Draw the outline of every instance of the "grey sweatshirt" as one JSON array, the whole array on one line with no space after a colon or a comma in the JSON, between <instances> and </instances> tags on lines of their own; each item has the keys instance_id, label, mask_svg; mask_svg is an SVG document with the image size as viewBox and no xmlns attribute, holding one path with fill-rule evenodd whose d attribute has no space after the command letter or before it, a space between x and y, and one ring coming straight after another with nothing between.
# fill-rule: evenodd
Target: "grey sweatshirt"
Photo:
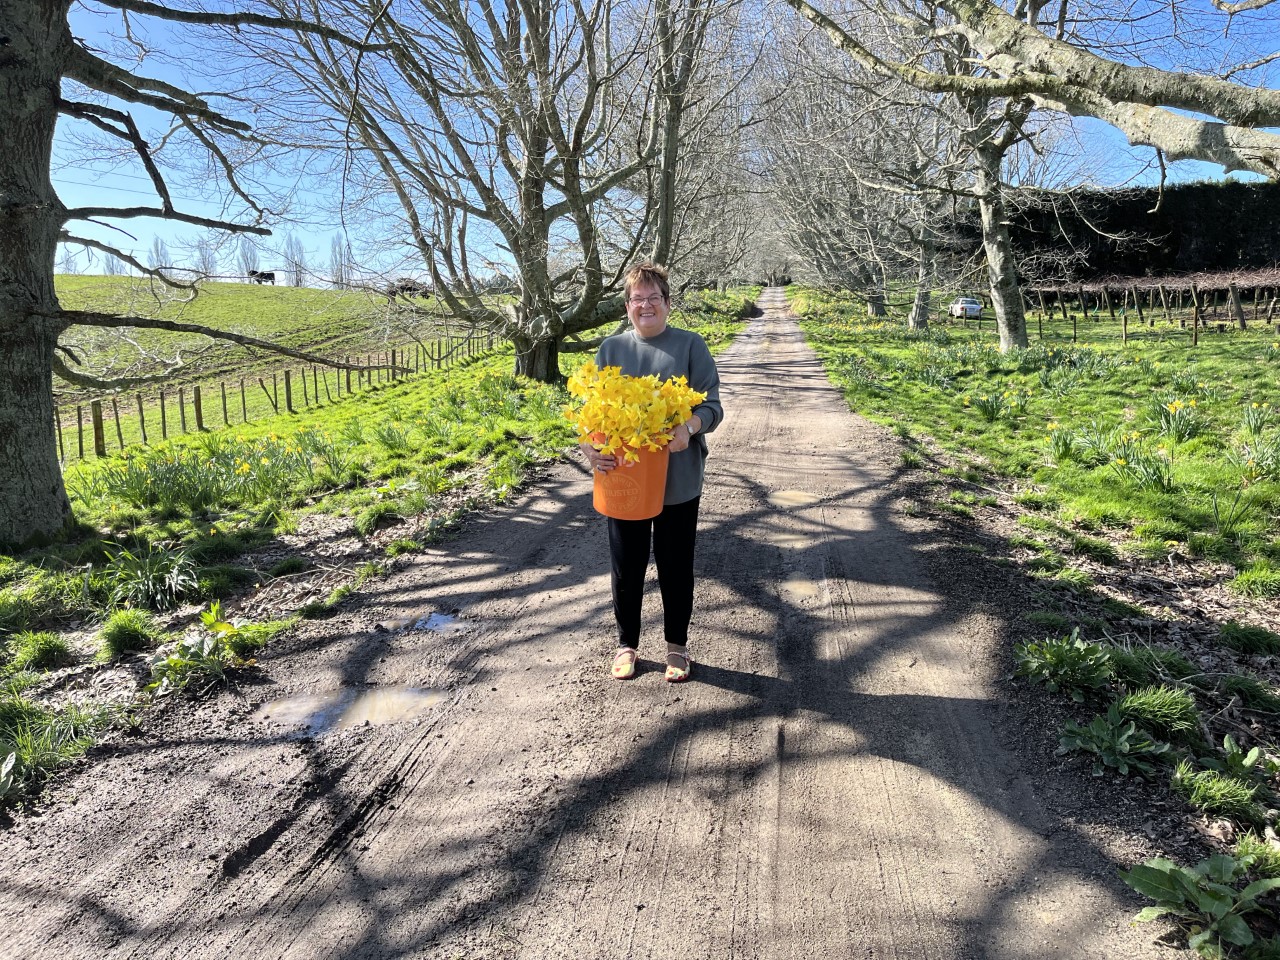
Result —
<instances>
[{"instance_id":1,"label":"grey sweatshirt","mask_svg":"<svg viewBox=\"0 0 1280 960\"><path fill-rule=\"evenodd\" d=\"M670 455L663 505L683 503L701 495L703 483L704 463L708 453L705 435L718 427L724 416L719 397L719 378L715 363L704 340L698 334L668 325L660 334L647 339L640 336L632 329L604 340L595 356L598 367L618 366L623 374L631 376L656 375L660 381L684 375L692 389L706 394L706 399L692 409L703 425L687 449Z\"/></svg>"}]
</instances>

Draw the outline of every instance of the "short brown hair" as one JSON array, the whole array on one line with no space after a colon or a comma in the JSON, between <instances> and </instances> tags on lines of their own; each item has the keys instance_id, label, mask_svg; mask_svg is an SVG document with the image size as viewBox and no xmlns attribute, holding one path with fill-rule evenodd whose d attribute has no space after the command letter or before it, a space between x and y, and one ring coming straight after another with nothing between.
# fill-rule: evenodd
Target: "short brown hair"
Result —
<instances>
[{"instance_id":1,"label":"short brown hair","mask_svg":"<svg viewBox=\"0 0 1280 960\"><path fill-rule=\"evenodd\" d=\"M665 299L670 300L670 291L667 268L649 261L645 261L634 264L630 267L625 276L624 289L624 298L629 299L634 288L641 285L652 285L657 287Z\"/></svg>"}]
</instances>

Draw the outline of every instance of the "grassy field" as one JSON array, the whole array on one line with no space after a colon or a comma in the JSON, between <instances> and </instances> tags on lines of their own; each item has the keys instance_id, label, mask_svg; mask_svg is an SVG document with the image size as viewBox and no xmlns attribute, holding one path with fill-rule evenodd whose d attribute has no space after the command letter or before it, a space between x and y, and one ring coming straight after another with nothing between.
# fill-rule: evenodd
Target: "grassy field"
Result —
<instances>
[{"instance_id":1,"label":"grassy field","mask_svg":"<svg viewBox=\"0 0 1280 960\"><path fill-rule=\"evenodd\" d=\"M140 653L153 657L148 698L207 689L252 659L252 652L299 617L326 617L361 583L382 571L377 561L346 571L347 580L324 598L287 611L279 621L253 624L225 619L219 606L310 567L307 557L292 556L267 570L241 559L295 530L303 513L328 514L348 537L352 531L387 558L414 551L443 536L462 514L511 495L534 466L572 449L575 433L562 411L570 397L562 387L515 378L510 352L496 350L443 370L384 384L308 410L128 449L120 455L68 465L65 479L80 526L76 536L54 547L0 559L0 768L0 802L35 788L49 771L79 755L120 713L58 700L60 671ZM671 323L698 330L718 353L741 327L753 292L688 296ZM561 355L566 374L589 355ZM393 524L410 536L377 533Z\"/></svg>"},{"instance_id":2,"label":"grassy field","mask_svg":"<svg viewBox=\"0 0 1280 960\"><path fill-rule=\"evenodd\" d=\"M856 411L897 427L904 436L926 437L980 470L1021 484L1026 502L1039 505L1060 523L1080 531L1121 530L1134 554L1159 558L1173 552L1228 562L1238 570L1231 587L1245 595L1280 597L1280 332L1266 327L1201 334L1200 345L1192 347L1189 331L1167 326L1131 328L1128 344L1121 344L1119 325L1091 320L1079 324L1081 339L1072 343L1070 323L1046 323L1042 340L1032 320L1032 347L1026 351L1000 354L991 320L983 328L935 324L925 335L909 335L902 321L868 322L854 298L797 290L791 296L808 334Z\"/></svg>"},{"instance_id":3,"label":"grassy field","mask_svg":"<svg viewBox=\"0 0 1280 960\"><path fill-rule=\"evenodd\" d=\"M443 335L447 318L434 309L435 301L415 301L416 309L402 303L390 304L385 297L362 292L237 283L201 283L197 297L186 303L175 300L174 292L139 278L61 275L54 279L63 308L189 322L277 341L284 346L316 352L327 357L361 354ZM247 372L279 368L281 358L196 335L136 328L114 329L76 327L63 337L61 343L75 351L87 370L144 374L164 369L164 362L180 354L189 365L173 377L172 384L241 376Z\"/></svg>"}]
</instances>

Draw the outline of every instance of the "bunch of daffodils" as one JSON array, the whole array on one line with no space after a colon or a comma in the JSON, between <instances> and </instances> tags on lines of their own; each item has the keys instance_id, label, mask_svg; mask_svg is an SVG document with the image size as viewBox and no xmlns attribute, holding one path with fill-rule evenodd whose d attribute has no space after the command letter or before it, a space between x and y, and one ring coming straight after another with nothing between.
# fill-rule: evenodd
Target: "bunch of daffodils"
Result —
<instances>
[{"instance_id":1,"label":"bunch of daffodils","mask_svg":"<svg viewBox=\"0 0 1280 960\"><path fill-rule=\"evenodd\" d=\"M572 395L582 401L579 407L565 407L565 415L577 428L580 442L590 442L604 454L622 454L627 461L637 461L639 449L659 450L669 442L671 429L691 418L693 406L705 399L705 394L691 389L683 376L659 382L656 376L635 377L623 375L620 367L611 366L600 369L592 362L587 362L568 379L568 389Z\"/></svg>"}]
</instances>

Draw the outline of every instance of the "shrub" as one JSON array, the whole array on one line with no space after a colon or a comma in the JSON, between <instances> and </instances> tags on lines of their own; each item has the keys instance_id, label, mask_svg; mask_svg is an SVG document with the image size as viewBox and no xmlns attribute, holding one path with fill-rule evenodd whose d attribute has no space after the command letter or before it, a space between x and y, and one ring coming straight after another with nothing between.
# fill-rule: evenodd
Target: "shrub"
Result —
<instances>
[{"instance_id":1,"label":"shrub","mask_svg":"<svg viewBox=\"0 0 1280 960\"><path fill-rule=\"evenodd\" d=\"M1078 628L1066 637L1022 644L1015 648L1015 655L1018 661L1017 674L1045 684L1046 688L1052 692L1062 689L1077 702L1084 702L1084 691L1104 687L1113 675L1107 650L1101 646L1080 640Z\"/></svg>"},{"instance_id":2,"label":"shrub","mask_svg":"<svg viewBox=\"0 0 1280 960\"><path fill-rule=\"evenodd\" d=\"M109 616L99 633L101 652L104 657L115 657L127 652L144 649L156 641L160 636L160 632L149 614L142 610L130 609L117 611Z\"/></svg>"},{"instance_id":3,"label":"shrub","mask_svg":"<svg viewBox=\"0 0 1280 960\"><path fill-rule=\"evenodd\" d=\"M0 695L0 798L11 797L43 779L48 773L84 752L93 742L94 734L108 720L105 711L93 711L72 707L60 712L46 709L14 693Z\"/></svg>"},{"instance_id":4,"label":"shrub","mask_svg":"<svg viewBox=\"0 0 1280 960\"><path fill-rule=\"evenodd\" d=\"M1159 736L1184 742L1198 742L1200 738L1200 716L1193 696L1185 690L1165 685L1147 687L1126 695L1117 704L1121 716L1134 721Z\"/></svg>"},{"instance_id":5,"label":"shrub","mask_svg":"<svg viewBox=\"0 0 1280 960\"><path fill-rule=\"evenodd\" d=\"M388 526L402 519L395 505L388 503L378 503L367 508L358 515L354 522L354 530L362 536L369 536L382 526Z\"/></svg>"},{"instance_id":6,"label":"shrub","mask_svg":"<svg viewBox=\"0 0 1280 960\"><path fill-rule=\"evenodd\" d=\"M268 575L272 577L280 577L303 572L310 568L310 563L305 557L297 556L290 556L283 559L272 566L268 571Z\"/></svg>"},{"instance_id":7,"label":"shrub","mask_svg":"<svg viewBox=\"0 0 1280 960\"><path fill-rule=\"evenodd\" d=\"M1174 791L1185 798L1192 806L1208 814L1230 818L1238 822L1259 825L1265 821L1262 810L1254 799L1259 786L1245 780L1211 770L1196 771L1187 760L1179 761L1170 784Z\"/></svg>"},{"instance_id":8,"label":"shrub","mask_svg":"<svg viewBox=\"0 0 1280 960\"><path fill-rule=\"evenodd\" d=\"M1228 621L1220 627L1219 638L1226 646L1245 654L1280 654L1280 635L1260 627L1241 624L1235 621Z\"/></svg>"},{"instance_id":9,"label":"shrub","mask_svg":"<svg viewBox=\"0 0 1280 960\"><path fill-rule=\"evenodd\" d=\"M16 670L47 670L66 664L73 659L68 643L54 632L27 632L18 633L9 645L12 667Z\"/></svg>"}]
</instances>

